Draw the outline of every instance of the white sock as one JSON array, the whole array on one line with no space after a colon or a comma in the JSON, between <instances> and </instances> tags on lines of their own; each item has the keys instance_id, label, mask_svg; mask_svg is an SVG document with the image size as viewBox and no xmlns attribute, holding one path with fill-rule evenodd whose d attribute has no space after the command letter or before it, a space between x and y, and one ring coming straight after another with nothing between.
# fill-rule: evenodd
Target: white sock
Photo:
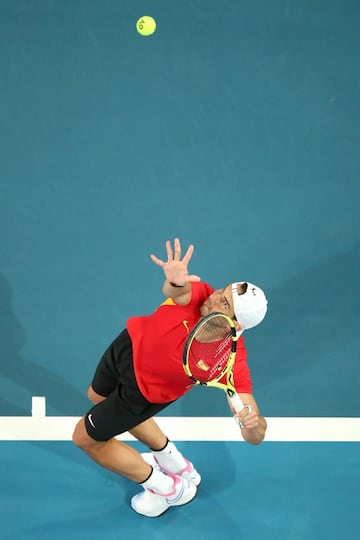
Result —
<instances>
[{"instance_id":1,"label":"white sock","mask_svg":"<svg viewBox=\"0 0 360 540\"><path fill-rule=\"evenodd\" d=\"M175 488L174 483L174 479L170 476L169 476L154 467L152 473L146 481L140 484L145 488L149 489L161 495L167 495L172 494Z\"/></svg>"},{"instance_id":2,"label":"white sock","mask_svg":"<svg viewBox=\"0 0 360 540\"><path fill-rule=\"evenodd\" d=\"M183 456L176 447L173 442L168 441L167 445L163 450L159 451L152 451L158 462L160 466L172 473L175 474L185 468L187 464Z\"/></svg>"}]
</instances>

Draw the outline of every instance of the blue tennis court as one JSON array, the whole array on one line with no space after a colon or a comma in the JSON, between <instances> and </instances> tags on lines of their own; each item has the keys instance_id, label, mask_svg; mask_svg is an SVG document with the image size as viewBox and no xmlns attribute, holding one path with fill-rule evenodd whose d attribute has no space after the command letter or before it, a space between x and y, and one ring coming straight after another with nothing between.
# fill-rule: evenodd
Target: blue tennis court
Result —
<instances>
[{"instance_id":1,"label":"blue tennis court","mask_svg":"<svg viewBox=\"0 0 360 540\"><path fill-rule=\"evenodd\" d=\"M359 469L359 445L351 443L266 443L255 450L244 444L224 442L210 443L185 443L177 445L189 454L202 472L206 473L196 499L189 505L179 508L173 508L159 518L151 519L140 516L129 509L129 500L139 489L131 483L95 466L69 443L63 442L23 443L2 442L1 453L4 470L2 477L7 493L2 503L3 512L2 525L5 539L89 538L94 539L100 537L114 539L125 534L145 534L151 538L166 538L169 534L180 539L188 538L189 533L202 538L219 539L225 534L235 533L240 538L251 538L335 539L342 535L346 538L356 538L355 519L358 510ZM219 468L219 455L225 464Z\"/></svg>"},{"instance_id":2,"label":"blue tennis court","mask_svg":"<svg viewBox=\"0 0 360 540\"><path fill-rule=\"evenodd\" d=\"M301 1L186 0L182 2L126 0L56 2L52 0L3 0L0 4L0 112L0 377L1 537L5 539L116 538L134 531L158 540L171 536L176 540L193 535L213 539L231 534L256 540L333 540L357 537L360 457L360 343L359 324L360 212L359 161L360 120L358 62L360 50L360 5L355 0ZM216 288L240 278L260 284L267 293L270 311L261 326L245 335L256 400L269 423L269 436L260 447L251 447L237 439L222 392L197 388L160 414L178 445L202 472L203 480L197 498L185 507L173 509L155 521L137 516L128 506L137 486L96 466L70 442L74 421L90 408L85 393L100 356L131 315L150 314L162 301L162 271L150 261L150 252L163 257L165 240L177 237L196 246L190 269ZM139 36L134 25L142 15L153 15L158 26L153 36ZM41 405L34 397L46 397L46 412Z\"/></svg>"}]
</instances>

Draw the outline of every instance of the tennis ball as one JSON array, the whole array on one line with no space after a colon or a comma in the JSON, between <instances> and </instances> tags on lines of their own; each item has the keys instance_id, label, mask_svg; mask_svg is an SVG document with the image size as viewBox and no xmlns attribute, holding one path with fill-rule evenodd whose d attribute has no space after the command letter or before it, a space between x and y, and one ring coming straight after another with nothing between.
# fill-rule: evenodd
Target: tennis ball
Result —
<instances>
[{"instance_id":1,"label":"tennis ball","mask_svg":"<svg viewBox=\"0 0 360 540\"><path fill-rule=\"evenodd\" d=\"M137 20L136 26L137 30L141 35L146 36L152 35L155 32L156 28L156 22L153 17L149 16L144 16Z\"/></svg>"}]
</instances>

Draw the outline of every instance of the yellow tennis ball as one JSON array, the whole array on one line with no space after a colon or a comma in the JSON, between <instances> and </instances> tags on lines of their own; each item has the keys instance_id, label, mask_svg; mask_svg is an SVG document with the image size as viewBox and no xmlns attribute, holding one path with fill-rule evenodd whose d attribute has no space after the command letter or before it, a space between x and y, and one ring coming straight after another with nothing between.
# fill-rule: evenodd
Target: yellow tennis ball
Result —
<instances>
[{"instance_id":1,"label":"yellow tennis ball","mask_svg":"<svg viewBox=\"0 0 360 540\"><path fill-rule=\"evenodd\" d=\"M155 32L156 28L156 22L153 17L149 16L144 16L137 20L136 26L137 30L141 35L146 36L152 35Z\"/></svg>"}]
</instances>

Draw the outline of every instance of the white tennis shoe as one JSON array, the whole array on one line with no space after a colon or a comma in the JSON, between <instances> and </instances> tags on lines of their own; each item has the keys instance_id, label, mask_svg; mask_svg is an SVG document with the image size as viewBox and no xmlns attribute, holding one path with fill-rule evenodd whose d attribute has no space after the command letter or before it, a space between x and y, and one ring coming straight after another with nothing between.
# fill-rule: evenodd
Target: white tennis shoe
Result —
<instances>
[{"instance_id":1,"label":"white tennis shoe","mask_svg":"<svg viewBox=\"0 0 360 540\"><path fill-rule=\"evenodd\" d=\"M132 497L131 502L131 507L138 513L148 517L158 517L168 510L172 506L179 506L189 503L196 496L197 490L195 484L186 479L181 478L175 475L169 475L174 479L173 490L166 494L159 494L150 489L145 488L144 491Z\"/></svg>"},{"instance_id":2,"label":"white tennis shoe","mask_svg":"<svg viewBox=\"0 0 360 540\"><path fill-rule=\"evenodd\" d=\"M198 487L201 482L201 476L196 470L191 462L184 457L186 463L186 467L181 470L176 472L168 470L161 466L155 456L150 452L140 454L145 462L152 466L157 468L169 475L175 474L175 475L185 479L189 480Z\"/></svg>"}]
</instances>

